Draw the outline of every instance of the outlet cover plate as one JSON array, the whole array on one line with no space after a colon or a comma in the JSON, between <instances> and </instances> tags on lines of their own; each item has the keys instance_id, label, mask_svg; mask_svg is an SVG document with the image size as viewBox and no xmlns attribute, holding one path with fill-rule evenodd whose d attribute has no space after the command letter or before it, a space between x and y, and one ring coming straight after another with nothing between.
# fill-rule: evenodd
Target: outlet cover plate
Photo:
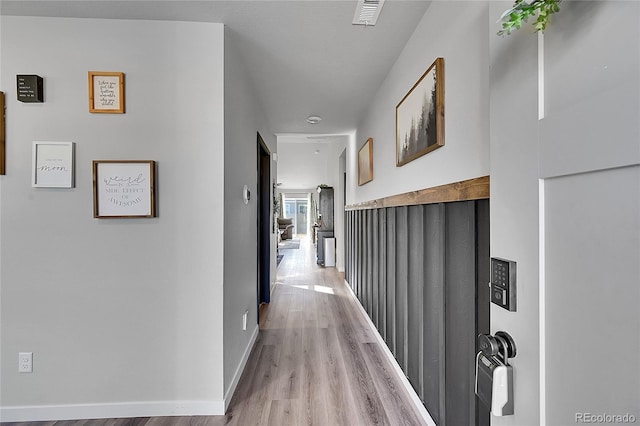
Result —
<instances>
[{"instance_id":1,"label":"outlet cover plate","mask_svg":"<svg viewBox=\"0 0 640 426\"><path fill-rule=\"evenodd\" d=\"M19 362L18 371L21 373L33 373L33 352L19 352Z\"/></svg>"}]
</instances>

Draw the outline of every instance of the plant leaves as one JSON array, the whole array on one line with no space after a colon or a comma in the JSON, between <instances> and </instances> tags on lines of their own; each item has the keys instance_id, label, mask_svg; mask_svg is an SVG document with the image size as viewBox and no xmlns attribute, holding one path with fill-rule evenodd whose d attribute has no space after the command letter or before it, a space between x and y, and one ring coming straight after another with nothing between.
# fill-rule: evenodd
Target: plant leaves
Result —
<instances>
[{"instance_id":1,"label":"plant leaves","mask_svg":"<svg viewBox=\"0 0 640 426\"><path fill-rule=\"evenodd\" d=\"M563 0L515 0L513 8L506 11L502 14L497 22L502 22L503 29L498 31L498 35L510 34L515 29L520 29L523 23L526 23L530 17L537 14L537 18L533 24L535 31L544 31L548 25L550 16L560 10L559 3Z\"/></svg>"}]
</instances>

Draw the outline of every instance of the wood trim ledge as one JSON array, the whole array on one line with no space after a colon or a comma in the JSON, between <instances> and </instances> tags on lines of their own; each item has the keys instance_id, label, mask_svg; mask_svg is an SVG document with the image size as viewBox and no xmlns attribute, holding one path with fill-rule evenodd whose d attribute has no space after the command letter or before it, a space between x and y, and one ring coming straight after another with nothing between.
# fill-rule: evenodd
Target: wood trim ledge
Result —
<instances>
[{"instance_id":1,"label":"wood trim ledge","mask_svg":"<svg viewBox=\"0 0 640 426\"><path fill-rule=\"evenodd\" d=\"M490 176L484 176L476 178L430 188L390 196L383 198L345 206L345 211L361 210L391 207L461 201L484 199L488 199L490 195Z\"/></svg>"}]
</instances>

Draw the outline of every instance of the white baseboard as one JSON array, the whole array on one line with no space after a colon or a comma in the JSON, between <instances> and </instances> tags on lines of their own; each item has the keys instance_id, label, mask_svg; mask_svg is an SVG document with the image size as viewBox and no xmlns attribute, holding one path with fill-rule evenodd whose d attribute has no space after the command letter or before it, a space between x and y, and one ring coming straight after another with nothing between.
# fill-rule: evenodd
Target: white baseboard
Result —
<instances>
[{"instance_id":1,"label":"white baseboard","mask_svg":"<svg viewBox=\"0 0 640 426\"><path fill-rule=\"evenodd\" d=\"M259 328L257 324L240 363L237 368L232 381L226 392L223 400L201 401L165 401L88 404L57 405L0 407L0 422L41 421L93 419L113 418L153 417L178 416L203 416L224 415L239 381L259 332Z\"/></svg>"},{"instance_id":2,"label":"white baseboard","mask_svg":"<svg viewBox=\"0 0 640 426\"><path fill-rule=\"evenodd\" d=\"M5 422L38 421L67 420L114 418L125 418L159 416L189 416L200 415L204 416L215 415L223 415L225 411L224 400L214 401L172 401L90 404L2 407L0 409L0 421Z\"/></svg>"},{"instance_id":3,"label":"white baseboard","mask_svg":"<svg viewBox=\"0 0 640 426\"><path fill-rule=\"evenodd\" d=\"M361 312L368 322L385 354L391 363L405 388L406 388L414 404L428 426L437 426L411 384L384 340L362 305L346 280L345 279L344 284L347 288L354 299Z\"/></svg>"},{"instance_id":4,"label":"white baseboard","mask_svg":"<svg viewBox=\"0 0 640 426\"><path fill-rule=\"evenodd\" d=\"M248 346L246 348L240 363L237 368L234 375L230 385L225 393L224 398L224 415L230 403L236 388L242 375L251 352L253 348L259 333L259 326L260 325L256 324Z\"/></svg>"}]
</instances>

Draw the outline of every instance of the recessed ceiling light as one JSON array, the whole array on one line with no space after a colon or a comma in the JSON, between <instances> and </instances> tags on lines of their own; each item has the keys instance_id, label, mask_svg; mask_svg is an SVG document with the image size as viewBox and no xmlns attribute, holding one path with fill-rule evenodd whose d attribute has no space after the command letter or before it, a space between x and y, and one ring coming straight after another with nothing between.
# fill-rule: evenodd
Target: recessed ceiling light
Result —
<instances>
[{"instance_id":1,"label":"recessed ceiling light","mask_svg":"<svg viewBox=\"0 0 640 426\"><path fill-rule=\"evenodd\" d=\"M310 116L305 120L310 124L318 124L322 119L321 117L317 116Z\"/></svg>"}]
</instances>

